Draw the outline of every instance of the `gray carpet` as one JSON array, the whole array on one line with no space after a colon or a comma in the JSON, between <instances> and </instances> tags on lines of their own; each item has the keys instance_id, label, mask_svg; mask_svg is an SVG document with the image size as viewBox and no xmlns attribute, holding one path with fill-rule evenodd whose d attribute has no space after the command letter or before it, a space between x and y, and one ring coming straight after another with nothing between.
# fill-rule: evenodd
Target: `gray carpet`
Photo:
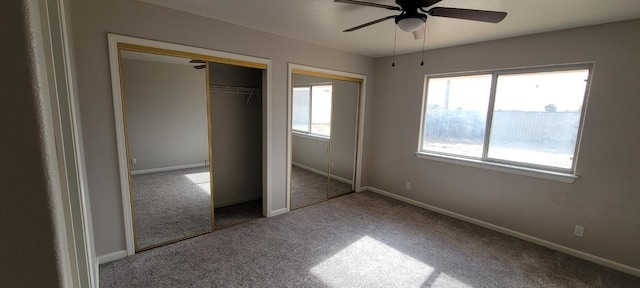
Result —
<instances>
[{"instance_id":1,"label":"gray carpet","mask_svg":"<svg viewBox=\"0 0 640 288\"><path fill-rule=\"evenodd\" d=\"M133 204L136 234L136 249L141 249L211 230L211 201L208 186L209 180L208 167L193 168L144 174L132 175L133 199Z\"/></svg>"},{"instance_id":2,"label":"gray carpet","mask_svg":"<svg viewBox=\"0 0 640 288\"><path fill-rule=\"evenodd\" d=\"M329 198L332 198L344 195L353 192L352 186L351 185L341 181L333 179L330 179L329 191L328 194Z\"/></svg>"},{"instance_id":3,"label":"gray carpet","mask_svg":"<svg viewBox=\"0 0 640 288\"><path fill-rule=\"evenodd\" d=\"M640 287L640 278L626 274L511 237L369 192L354 193L272 218L264 218L244 224L144 252L100 266L100 287L106 287Z\"/></svg>"},{"instance_id":4,"label":"gray carpet","mask_svg":"<svg viewBox=\"0 0 640 288\"><path fill-rule=\"evenodd\" d=\"M214 224L215 229L220 229L243 223L263 217L262 208L262 198L260 199L241 203L217 208L214 209L214 215L215 219Z\"/></svg>"},{"instance_id":5,"label":"gray carpet","mask_svg":"<svg viewBox=\"0 0 640 288\"><path fill-rule=\"evenodd\" d=\"M327 176L324 176L299 167L292 165L291 180L291 210L296 209L325 201L328 199L344 195L353 192L351 185L334 179L329 180Z\"/></svg>"},{"instance_id":6,"label":"gray carpet","mask_svg":"<svg viewBox=\"0 0 640 288\"><path fill-rule=\"evenodd\" d=\"M328 197L328 177L310 171L296 166L292 164L291 179L291 210L306 206L307 206L321 202L326 201Z\"/></svg>"}]
</instances>

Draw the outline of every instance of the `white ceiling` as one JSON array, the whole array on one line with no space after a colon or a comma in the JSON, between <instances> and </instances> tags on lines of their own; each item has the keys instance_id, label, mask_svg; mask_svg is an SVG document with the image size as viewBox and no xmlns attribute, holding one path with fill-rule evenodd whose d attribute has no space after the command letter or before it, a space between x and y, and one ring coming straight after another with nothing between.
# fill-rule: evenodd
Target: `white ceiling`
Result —
<instances>
[{"instance_id":1,"label":"white ceiling","mask_svg":"<svg viewBox=\"0 0 640 288\"><path fill-rule=\"evenodd\" d=\"M139 1L146 2L243 26L271 33L373 57L392 56L395 23L390 20L352 32L344 33L345 29L397 13L396 11L338 3L328 0L145 0ZM425 43L426 49L432 49L571 28L631 19L640 18L640 0L444 0L434 6L501 11L507 12L508 16L502 22L495 24L439 17L429 17L427 23L429 30ZM420 51L422 47L422 40L415 40L411 34L398 29L396 50L398 54ZM370 2L395 5L394 0L363 0Z\"/></svg>"}]
</instances>

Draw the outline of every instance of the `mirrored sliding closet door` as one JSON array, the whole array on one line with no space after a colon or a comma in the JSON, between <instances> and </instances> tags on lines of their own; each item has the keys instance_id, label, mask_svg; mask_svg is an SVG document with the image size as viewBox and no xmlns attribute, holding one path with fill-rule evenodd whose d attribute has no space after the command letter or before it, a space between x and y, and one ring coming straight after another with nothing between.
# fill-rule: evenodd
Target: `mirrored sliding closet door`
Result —
<instances>
[{"instance_id":1,"label":"mirrored sliding closet door","mask_svg":"<svg viewBox=\"0 0 640 288\"><path fill-rule=\"evenodd\" d=\"M343 80L324 73L317 73L306 71L294 71L291 76L292 81L291 94L291 121L290 206L292 210L325 201L330 198L340 196L354 191L354 187L358 122L358 110L360 91L360 82L356 79Z\"/></svg>"},{"instance_id":2,"label":"mirrored sliding closet door","mask_svg":"<svg viewBox=\"0 0 640 288\"><path fill-rule=\"evenodd\" d=\"M354 191L354 184L357 134L358 106L360 83L356 82L340 80L333 80L332 115L332 127L331 131L330 148L329 186L328 195L329 198L340 196Z\"/></svg>"},{"instance_id":3,"label":"mirrored sliding closet door","mask_svg":"<svg viewBox=\"0 0 640 288\"><path fill-rule=\"evenodd\" d=\"M211 174L209 162L209 135L207 103L207 74L205 69L194 69L194 65L189 63L189 59L148 53L120 50L121 79L130 175L130 187L135 233L135 247L137 251L155 247L162 244L200 234L212 230L212 221Z\"/></svg>"}]
</instances>

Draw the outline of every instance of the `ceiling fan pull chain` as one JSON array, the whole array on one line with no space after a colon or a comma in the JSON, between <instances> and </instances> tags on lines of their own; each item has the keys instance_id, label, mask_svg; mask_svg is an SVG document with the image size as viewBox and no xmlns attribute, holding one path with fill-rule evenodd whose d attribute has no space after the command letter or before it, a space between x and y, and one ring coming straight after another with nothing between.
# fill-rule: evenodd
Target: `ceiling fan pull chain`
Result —
<instances>
[{"instance_id":1,"label":"ceiling fan pull chain","mask_svg":"<svg viewBox=\"0 0 640 288\"><path fill-rule=\"evenodd\" d=\"M395 63L396 47L397 31L397 25L394 25L394 47L393 54L392 67L395 67Z\"/></svg>"},{"instance_id":2,"label":"ceiling fan pull chain","mask_svg":"<svg viewBox=\"0 0 640 288\"><path fill-rule=\"evenodd\" d=\"M424 33L422 47L422 59L420 65L423 66L424 66L424 56L425 48L426 32L428 29L427 23L425 22L424 24L426 29L424 29Z\"/></svg>"}]
</instances>

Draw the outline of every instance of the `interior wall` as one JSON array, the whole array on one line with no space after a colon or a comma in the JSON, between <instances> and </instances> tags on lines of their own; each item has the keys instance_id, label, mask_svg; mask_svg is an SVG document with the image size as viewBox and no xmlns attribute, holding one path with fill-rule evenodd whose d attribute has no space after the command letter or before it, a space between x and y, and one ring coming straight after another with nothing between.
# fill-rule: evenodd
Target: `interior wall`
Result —
<instances>
[{"instance_id":1,"label":"interior wall","mask_svg":"<svg viewBox=\"0 0 640 288\"><path fill-rule=\"evenodd\" d=\"M640 122L640 98L637 93L640 89L640 40L640 20L629 21L428 51L424 54L425 64L420 66L421 53L396 56L396 67L391 67L392 58L376 59L375 78L385 81L375 81L372 111L366 137L369 175L366 185L500 226L636 268L640 270L640 210L637 206L640 201L640 178L637 173L640 162L640 133L636 125ZM418 142L424 78L426 74L584 62L595 62L576 171L581 178L570 184L417 158L415 154ZM585 226L584 238L572 236L575 225ZM405 190L405 182L411 182L411 190Z\"/></svg>"},{"instance_id":2,"label":"interior wall","mask_svg":"<svg viewBox=\"0 0 640 288\"><path fill-rule=\"evenodd\" d=\"M6 41L0 54L0 66L4 70L0 74L0 133L5 141L0 141L0 172L1 176L0 189L0 225L3 231L0 249L0 278L4 287L65 287L71 283L71 279L64 276L72 274L62 268L69 265L65 260L66 254L62 248L66 245L64 234L62 208L62 196L56 178L56 160L55 142L51 125L52 119L46 87L47 83L42 34L40 28L38 5L37 1L21 0L23 1L4 1L0 6L0 37Z\"/></svg>"},{"instance_id":3,"label":"interior wall","mask_svg":"<svg viewBox=\"0 0 640 288\"><path fill-rule=\"evenodd\" d=\"M262 94L256 90L253 96L241 94L215 92L215 88L211 93L211 112L213 175L214 191L214 204L216 208L262 198L262 191ZM261 89L263 70L210 62L210 80L212 84Z\"/></svg>"},{"instance_id":4,"label":"interior wall","mask_svg":"<svg viewBox=\"0 0 640 288\"><path fill-rule=\"evenodd\" d=\"M186 65L152 62L127 59L122 59L121 64L123 91L125 106L128 145L130 158L135 158L137 163L130 165L132 172L149 169L166 168L184 165L204 164L208 159L208 134L206 100L206 70L195 70L192 66Z\"/></svg>"},{"instance_id":5,"label":"interior wall","mask_svg":"<svg viewBox=\"0 0 640 288\"><path fill-rule=\"evenodd\" d=\"M329 139L316 138L293 133L292 136L292 160L293 164L297 164L302 166L316 170L321 172L328 173L329 161Z\"/></svg>"},{"instance_id":6,"label":"interior wall","mask_svg":"<svg viewBox=\"0 0 640 288\"><path fill-rule=\"evenodd\" d=\"M70 0L71 18L81 118L86 157L86 165L94 228L96 252L98 256L126 250L115 131L115 126L108 57L107 32L114 33L271 59L272 82L269 87L272 97L269 104L272 110L268 134L271 160L266 168L270 172L269 187L273 193L270 200L272 212L286 210L287 100L288 80L287 64L291 62L311 66L368 75L368 83L373 83L373 62L371 58L226 23L137 1L123 0Z\"/></svg>"}]
</instances>

